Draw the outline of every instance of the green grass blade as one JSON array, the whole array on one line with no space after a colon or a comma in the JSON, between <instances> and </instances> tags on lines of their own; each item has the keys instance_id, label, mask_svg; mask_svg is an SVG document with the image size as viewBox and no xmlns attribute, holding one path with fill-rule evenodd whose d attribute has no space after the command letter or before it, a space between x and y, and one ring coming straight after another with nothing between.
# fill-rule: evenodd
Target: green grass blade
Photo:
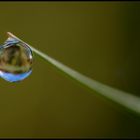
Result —
<instances>
[{"instance_id":1,"label":"green grass blade","mask_svg":"<svg viewBox=\"0 0 140 140\"><path fill-rule=\"evenodd\" d=\"M116 89L101 83L90 78L78 72L67 66L56 60L44 53L36 49L30 45L20 39L14 35L12 33L8 32L8 35L15 38L28 45L29 45L34 52L48 62L52 65L56 67L56 68L64 73L79 83L80 83L88 88L93 91L95 91L100 95L101 95L106 98L107 98L116 103L139 115L140 115L140 98L129 93Z\"/></svg>"}]
</instances>

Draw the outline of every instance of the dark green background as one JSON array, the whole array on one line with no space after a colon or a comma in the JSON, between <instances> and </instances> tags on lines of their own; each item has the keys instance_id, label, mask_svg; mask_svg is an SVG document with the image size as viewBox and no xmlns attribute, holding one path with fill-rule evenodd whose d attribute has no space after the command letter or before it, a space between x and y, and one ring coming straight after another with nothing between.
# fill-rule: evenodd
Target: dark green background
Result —
<instances>
[{"instance_id":1,"label":"dark green background","mask_svg":"<svg viewBox=\"0 0 140 140\"><path fill-rule=\"evenodd\" d=\"M46 53L56 59L78 71L92 78L101 82L134 94L140 97L140 87L139 83L140 77L140 3L124 2L0 2L0 39L1 45L7 38L6 33L8 30L36 48ZM21 82L17 83L9 83L0 78L0 137L47 137L45 138L54 137L136 137L140 137L140 119L131 114L119 109L116 105L93 94L66 77L37 56L36 55L32 74L28 78Z\"/></svg>"}]
</instances>

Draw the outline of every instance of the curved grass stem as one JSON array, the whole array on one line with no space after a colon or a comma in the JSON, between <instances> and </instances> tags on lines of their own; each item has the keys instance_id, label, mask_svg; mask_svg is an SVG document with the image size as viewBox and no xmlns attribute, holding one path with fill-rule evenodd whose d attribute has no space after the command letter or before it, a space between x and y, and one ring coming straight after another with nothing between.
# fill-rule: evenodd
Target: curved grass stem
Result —
<instances>
[{"instance_id":1,"label":"curved grass stem","mask_svg":"<svg viewBox=\"0 0 140 140\"><path fill-rule=\"evenodd\" d=\"M111 100L112 101L133 112L137 114L138 115L140 115L140 97L135 96L129 93L116 89L109 86L101 83L90 78L80 73L65 65L51 57L44 53L38 50L25 42L14 35L12 33L8 32L8 34L9 36L19 40L20 41L28 45L37 55L41 57L52 65L56 67L57 69L61 71L65 74L79 83L80 83L88 88L92 91L97 91L95 92L99 94L106 98Z\"/></svg>"}]
</instances>

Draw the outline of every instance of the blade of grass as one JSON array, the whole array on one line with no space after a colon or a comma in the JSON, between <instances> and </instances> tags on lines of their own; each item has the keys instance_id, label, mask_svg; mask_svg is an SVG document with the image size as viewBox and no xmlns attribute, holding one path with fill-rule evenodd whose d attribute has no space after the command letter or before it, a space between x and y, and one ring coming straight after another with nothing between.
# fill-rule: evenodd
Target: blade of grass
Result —
<instances>
[{"instance_id":1,"label":"blade of grass","mask_svg":"<svg viewBox=\"0 0 140 140\"><path fill-rule=\"evenodd\" d=\"M48 62L53 66L54 66L59 70L63 72L65 74L79 83L85 86L91 90L91 91L95 91L100 95L101 95L106 98L111 100L112 101L133 112L137 114L138 115L140 115L140 97L138 97L129 93L113 88L107 85L103 84L88 77L80 73L65 65L51 57L44 53L36 49L22 40L17 37L11 33L9 32L6 33L11 37L15 38L29 46L33 51L34 52L39 56Z\"/></svg>"}]
</instances>

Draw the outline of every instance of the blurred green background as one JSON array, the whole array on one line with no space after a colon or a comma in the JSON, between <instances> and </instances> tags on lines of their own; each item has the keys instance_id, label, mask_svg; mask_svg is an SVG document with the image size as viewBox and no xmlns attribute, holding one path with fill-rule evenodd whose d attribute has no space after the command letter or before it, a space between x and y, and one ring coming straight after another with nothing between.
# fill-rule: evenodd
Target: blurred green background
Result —
<instances>
[{"instance_id":1,"label":"blurred green background","mask_svg":"<svg viewBox=\"0 0 140 140\"><path fill-rule=\"evenodd\" d=\"M36 48L76 70L96 80L139 96L140 86L139 84L140 74L140 3L138 2L132 3L134 2L0 2L0 39L1 45L7 38L6 33L8 30ZM93 94L66 77L36 55L35 57L33 72L28 78L21 82L17 83L9 83L0 78L0 137L28 137L37 138L41 137L50 138L70 138L74 137L81 138L90 137L94 138L99 137L140 137L140 119L131 114L119 109L116 105Z\"/></svg>"}]
</instances>

